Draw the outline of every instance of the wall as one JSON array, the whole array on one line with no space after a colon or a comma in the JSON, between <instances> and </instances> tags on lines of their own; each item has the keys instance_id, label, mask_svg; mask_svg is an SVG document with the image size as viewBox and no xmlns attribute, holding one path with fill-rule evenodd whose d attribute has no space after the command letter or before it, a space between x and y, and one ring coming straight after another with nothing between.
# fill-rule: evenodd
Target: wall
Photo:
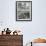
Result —
<instances>
[{"instance_id":1,"label":"wall","mask_svg":"<svg viewBox=\"0 0 46 46\"><path fill-rule=\"evenodd\" d=\"M16 29L20 29L23 33L23 42L24 44L28 42L29 41L30 41L35 38L38 37L46 37L46 0L42 1L44 0L32 0L32 21L28 22L16 22L15 18L16 19L15 15L16 17L16 10L15 12L16 8L15 6L16 6L15 2L16 4L15 0L0 0L0 30L2 30L4 28L9 27L13 32L13 28L15 30Z\"/></svg>"}]
</instances>

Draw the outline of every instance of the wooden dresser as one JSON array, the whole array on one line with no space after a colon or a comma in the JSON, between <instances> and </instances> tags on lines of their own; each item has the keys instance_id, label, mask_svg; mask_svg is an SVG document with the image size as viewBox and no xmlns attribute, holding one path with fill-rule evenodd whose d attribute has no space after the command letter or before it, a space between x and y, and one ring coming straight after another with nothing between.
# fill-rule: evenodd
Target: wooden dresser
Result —
<instances>
[{"instance_id":1,"label":"wooden dresser","mask_svg":"<svg viewBox=\"0 0 46 46\"><path fill-rule=\"evenodd\" d=\"M23 35L0 35L0 46L23 46Z\"/></svg>"}]
</instances>

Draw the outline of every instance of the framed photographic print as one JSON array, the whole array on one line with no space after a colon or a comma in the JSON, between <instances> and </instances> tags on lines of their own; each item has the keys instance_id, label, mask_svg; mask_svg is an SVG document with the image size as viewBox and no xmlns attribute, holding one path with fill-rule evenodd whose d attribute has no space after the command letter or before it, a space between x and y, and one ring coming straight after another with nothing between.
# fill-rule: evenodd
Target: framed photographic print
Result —
<instances>
[{"instance_id":1,"label":"framed photographic print","mask_svg":"<svg viewBox=\"0 0 46 46\"><path fill-rule=\"evenodd\" d=\"M16 1L16 21L32 21L32 1Z\"/></svg>"}]
</instances>

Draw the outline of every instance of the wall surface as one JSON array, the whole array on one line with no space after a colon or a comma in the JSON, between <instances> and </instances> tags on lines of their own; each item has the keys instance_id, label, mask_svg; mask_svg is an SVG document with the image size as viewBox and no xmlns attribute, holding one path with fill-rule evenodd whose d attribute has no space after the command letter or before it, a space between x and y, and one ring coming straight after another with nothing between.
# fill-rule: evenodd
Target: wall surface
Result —
<instances>
[{"instance_id":1,"label":"wall surface","mask_svg":"<svg viewBox=\"0 0 46 46\"><path fill-rule=\"evenodd\" d=\"M9 27L13 32L13 28L15 30L16 29L20 30L19 29L23 32L23 42L24 44L28 42L29 41L30 41L35 38L38 37L44 37L42 38L46 37L46 0L42 1L44 0L32 0L32 21L28 22L30 21L26 22L16 22L16 16L15 18L16 14L16 10L15 12L16 8L16 1L14 0L0 0L0 30L2 30L4 28Z\"/></svg>"}]
</instances>

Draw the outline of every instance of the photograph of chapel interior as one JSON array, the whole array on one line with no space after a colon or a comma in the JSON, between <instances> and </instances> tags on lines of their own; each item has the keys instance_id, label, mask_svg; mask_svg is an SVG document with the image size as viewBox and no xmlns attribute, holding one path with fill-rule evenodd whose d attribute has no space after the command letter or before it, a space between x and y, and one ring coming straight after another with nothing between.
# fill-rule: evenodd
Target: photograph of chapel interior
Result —
<instances>
[{"instance_id":1,"label":"photograph of chapel interior","mask_svg":"<svg viewBox=\"0 0 46 46\"><path fill-rule=\"evenodd\" d=\"M27 21L16 21L16 15L15 15L16 14L16 0L0 0L0 46L46 46L46 0L27 0L27 1L32 1L32 21L29 21L27 22ZM24 0L23 0L24 1ZM25 1L26 1L26 0ZM22 19L21 20L22 20ZM25 19L24 19L25 20ZM28 19L27 20L28 20Z\"/></svg>"}]
</instances>

